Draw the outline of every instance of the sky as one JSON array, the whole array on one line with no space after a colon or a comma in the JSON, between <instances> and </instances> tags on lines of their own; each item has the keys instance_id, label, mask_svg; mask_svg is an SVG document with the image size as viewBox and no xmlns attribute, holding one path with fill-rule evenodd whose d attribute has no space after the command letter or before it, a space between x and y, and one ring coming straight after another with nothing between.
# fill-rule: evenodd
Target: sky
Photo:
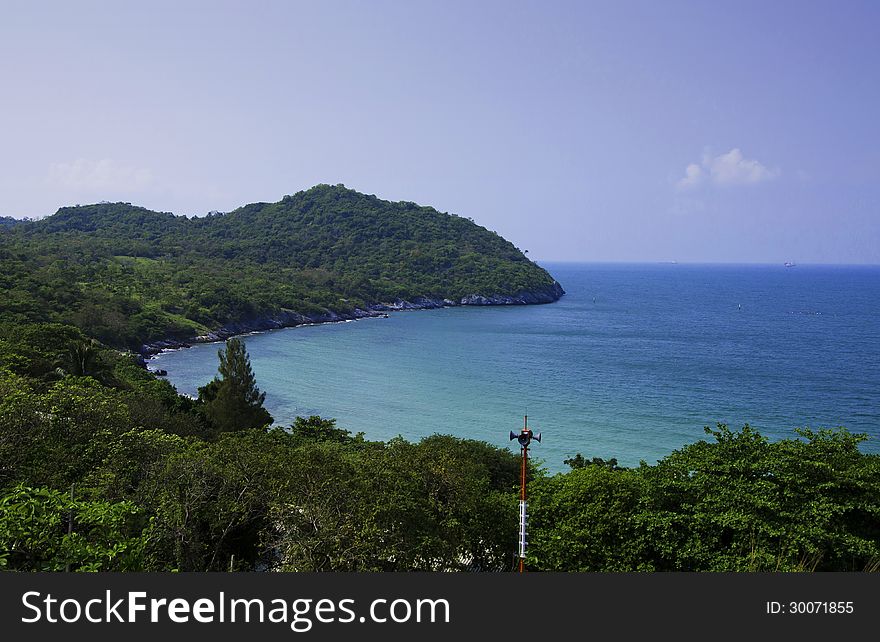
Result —
<instances>
[{"instance_id":1,"label":"sky","mask_svg":"<svg viewBox=\"0 0 880 642\"><path fill-rule=\"evenodd\" d=\"M274 201L319 183L340 184L390 200L413 201L473 219L544 261L612 261L880 263L880 2L835 1L619 2L342 1L310 2L0 2L0 216L41 217L65 205L120 200L178 214L200 215L257 201Z\"/></svg>"}]
</instances>

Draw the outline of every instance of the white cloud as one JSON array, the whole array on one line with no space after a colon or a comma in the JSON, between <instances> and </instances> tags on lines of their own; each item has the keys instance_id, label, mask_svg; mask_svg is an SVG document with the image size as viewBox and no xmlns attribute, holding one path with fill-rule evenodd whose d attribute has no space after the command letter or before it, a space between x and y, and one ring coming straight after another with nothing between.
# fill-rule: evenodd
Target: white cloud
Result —
<instances>
[{"instance_id":1,"label":"white cloud","mask_svg":"<svg viewBox=\"0 0 880 642\"><path fill-rule=\"evenodd\" d=\"M704 173L702 169L699 165L692 163L687 166L685 170L685 177L678 182L678 187L681 189L688 189L692 187L695 187L701 183L704 178Z\"/></svg>"},{"instance_id":2,"label":"white cloud","mask_svg":"<svg viewBox=\"0 0 880 642\"><path fill-rule=\"evenodd\" d=\"M719 186L746 185L771 180L779 176L780 172L779 168L769 168L757 160L744 158L739 148L733 148L729 152L713 157L708 154L704 155L701 164L690 163L685 170L685 176L676 183L677 188L682 191L692 189L707 182Z\"/></svg>"},{"instance_id":3,"label":"white cloud","mask_svg":"<svg viewBox=\"0 0 880 642\"><path fill-rule=\"evenodd\" d=\"M49 168L48 180L49 184L86 192L135 192L144 190L153 183L153 175L150 169L139 168L119 163L111 159L104 159L96 161L81 158L68 163L52 163Z\"/></svg>"}]
</instances>

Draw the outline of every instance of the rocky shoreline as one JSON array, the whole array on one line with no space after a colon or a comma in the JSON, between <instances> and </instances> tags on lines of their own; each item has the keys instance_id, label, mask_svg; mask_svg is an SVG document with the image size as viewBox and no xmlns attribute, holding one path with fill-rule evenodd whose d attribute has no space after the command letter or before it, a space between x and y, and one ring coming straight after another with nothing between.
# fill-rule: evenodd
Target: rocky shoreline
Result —
<instances>
[{"instance_id":1,"label":"rocky shoreline","mask_svg":"<svg viewBox=\"0 0 880 642\"><path fill-rule=\"evenodd\" d=\"M449 307L466 306L530 305L551 303L556 301L566 293L558 282L554 281L552 285L539 290L525 290L515 295L495 295L487 296L474 294L463 297L459 300L444 298L415 297L410 301L399 299L392 302L371 304L366 309L356 308L350 313L337 313L329 311L316 315L304 315L296 312L284 310L272 315L227 324L216 330L186 340L168 339L153 342L142 345L139 352L142 359L146 360L163 351L189 347L195 343L206 343L223 341L233 336L297 326L341 322L365 318L386 317L391 311L433 309Z\"/></svg>"}]
</instances>

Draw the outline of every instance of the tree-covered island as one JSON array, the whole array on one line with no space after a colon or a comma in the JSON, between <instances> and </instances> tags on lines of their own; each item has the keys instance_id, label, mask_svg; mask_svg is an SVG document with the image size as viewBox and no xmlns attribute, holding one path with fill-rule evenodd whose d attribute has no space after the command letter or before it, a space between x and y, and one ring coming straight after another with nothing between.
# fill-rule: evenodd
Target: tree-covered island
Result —
<instances>
[{"instance_id":1,"label":"tree-covered island","mask_svg":"<svg viewBox=\"0 0 880 642\"><path fill-rule=\"evenodd\" d=\"M74 325L107 345L141 350L142 345L169 339L220 338L247 331L380 314L391 309L456 305L548 303L557 300L564 292L553 278L502 237L466 219L408 202L389 202L338 186L320 185L273 203L253 203L228 213L191 218L152 211L125 203L107 203L63 208L53 215L37 221L0 226L1 320L22 323L50 321Z\"/></svg>"}]
</instances>

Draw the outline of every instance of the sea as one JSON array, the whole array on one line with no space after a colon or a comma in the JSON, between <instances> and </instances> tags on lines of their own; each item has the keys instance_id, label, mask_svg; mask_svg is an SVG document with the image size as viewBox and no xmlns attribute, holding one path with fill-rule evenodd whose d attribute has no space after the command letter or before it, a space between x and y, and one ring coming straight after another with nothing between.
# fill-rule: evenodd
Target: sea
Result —
<instances>
[{"instance_id":1,"label":"sea","mask_svg":"<svg viewBox=\"0 0 880 642\"><path fill-rule=\"evenodd\" d=\"M412 441L438 432L519 449L508 435L521 429L527 414L529 427L543 438L530 449L550 473L565 470L564 460L580 453L587 457L616 458L621 465L651 464L686 444L707 438L703 428L720 422L737 429L747 423L771 439L795 438L794 428L844 427L870 436L861 449L880 453L880 266L635 264L542 263L567 291L557 303L529 306L468 307L394 312L383 318L282 329L244 337L256 379L277 424L289 425L296 416L319 415L337 420L337 425L376 441L401 436ZM219 344L203 344L160 354L148 364L151 369L164 369L179 392L191 395L217 374Z\"/></svg>"}]
</instances>

